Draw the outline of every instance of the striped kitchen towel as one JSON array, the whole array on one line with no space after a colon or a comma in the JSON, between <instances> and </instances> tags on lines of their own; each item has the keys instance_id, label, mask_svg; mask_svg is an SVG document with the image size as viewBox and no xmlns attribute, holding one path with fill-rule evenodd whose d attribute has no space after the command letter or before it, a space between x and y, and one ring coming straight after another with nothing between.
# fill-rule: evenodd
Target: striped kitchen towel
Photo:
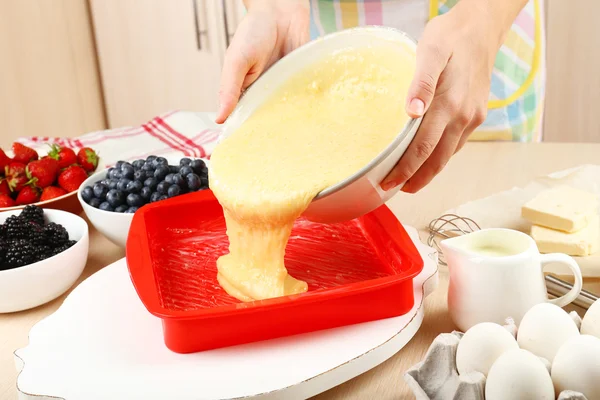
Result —
<instances>
[{"instance_id":1,"label":"striped kitchen towel","mask_svg":"<svg viewBox=\"0 0 600 400\"><path fill-rule=\"evenodd\" d=\"M214 121L215 113L200 113L181 111L174 111L156 117L141 126L120 128L94 132L74 138L27 137L17 141L41 152L47 151L49 144L56 144L77 149L84 147L90 147L97 151L101 158L103 165L108 166L114 165L119 160L131 161L151 155L159 155L165 157L184 157L209 158L215 146L221 130L219 126Z\"/></svg>"}]
</instances>

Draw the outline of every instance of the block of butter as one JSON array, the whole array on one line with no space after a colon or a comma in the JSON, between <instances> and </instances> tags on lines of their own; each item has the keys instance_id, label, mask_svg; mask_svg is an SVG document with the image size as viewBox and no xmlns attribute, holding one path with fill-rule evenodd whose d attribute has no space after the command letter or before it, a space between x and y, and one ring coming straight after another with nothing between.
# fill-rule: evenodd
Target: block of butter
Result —
<instances>
[{"instance_id":1,"label":"block of butter","mask_svg":"<svg viewBox=\"0 0 600 400\"><path fill-rule=\"evenodd\" d=\"M533 224L570 233L578 231L586 227L591 219L598 214L598 199L594 194L576 189L568 186L559 186L542 192L522 207L522 216Z\"/></svg>"},{"instance_id":2,"label":"block of butter","mask_svg":"<svg viewBox=\"0 0 600 400\"><path fill-rule=\"evenodd\" d=\"M539 250L542 253L564 253L573 256L587 256L596 253L600 248L600 218L597 214L591 217L588 225L582 229L573 233L569 233L555 230L540 226L533 225L531 229L531 237L535 240Z\"/></svg>"}]
</instances>

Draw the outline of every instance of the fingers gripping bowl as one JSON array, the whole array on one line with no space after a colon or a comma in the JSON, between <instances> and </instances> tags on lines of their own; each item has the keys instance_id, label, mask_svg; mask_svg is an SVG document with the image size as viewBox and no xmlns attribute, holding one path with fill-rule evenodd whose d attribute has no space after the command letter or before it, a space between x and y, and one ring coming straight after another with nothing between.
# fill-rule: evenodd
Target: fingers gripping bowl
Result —
<instances>
[{"instance_id":1,"label":"fingers gripping bowl","mask_svg":"<svg viewBox=\"0 0 600 400\"><path fill-rule=\"evenodd\" d=\"M228 119L224 127L221 140L231 135L264 103L268 100L277 89L292 76L316 61L342 48L371 46L380 43L394 43L410 52L416 52L416 42L404 33L394 29L382 27L361 27L338 32L302 46L279 61L259 78L243 95L236 109ZM314 222L333 223L353 219L374 210L395 195L400 188L384 191L380 187L381 182L399 161L417 132L421 122L421 118L409 120L393 141L374 158L371 162L348 178L321 191L314 199L303 215Z\"/></svg>"}]
</instances>

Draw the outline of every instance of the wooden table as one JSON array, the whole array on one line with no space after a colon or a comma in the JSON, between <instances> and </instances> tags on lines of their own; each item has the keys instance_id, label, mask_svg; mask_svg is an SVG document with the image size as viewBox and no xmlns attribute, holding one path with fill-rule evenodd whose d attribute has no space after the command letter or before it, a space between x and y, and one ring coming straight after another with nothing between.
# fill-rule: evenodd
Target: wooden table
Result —
<instances>
[{"instance_id":1,"label":"wooden table","mask_svg":"<svg viewBox=\"0 0 600 400\"><path fill-rule=\"evenodd\" d=\"M390 201L390 205L405 224L420 228L422 239L426 238L425 228L429 221L451 207L516 186L524 185L534 177L583 164L600 162L600 144L562 144L470 143L458 155L453 158L445 170L426 188L416 195L400 194ZM396 399L413 398L403 379L403 373L411 366L421 360L434 337L440 333L452 331L454 327L448 316L446 301L448 278L447 271L443 266L440 270L440 284L436 292L425 301L426 313L422 327L410 343L396 355L378 367L342 385L317 396L318 399L340 399L357 398ZM29 330L36 322L55 311L64 300L64 296L36 309L13 314L0 314L0 399L16 399L16 374L12 353L16 349L26 345ZM95 230L91 229L89 261L79 283L101 268L123 257L124 251L112 244ZM587 289L600 294L600 281L586 282Z\"/></svg>"}]
</instances>

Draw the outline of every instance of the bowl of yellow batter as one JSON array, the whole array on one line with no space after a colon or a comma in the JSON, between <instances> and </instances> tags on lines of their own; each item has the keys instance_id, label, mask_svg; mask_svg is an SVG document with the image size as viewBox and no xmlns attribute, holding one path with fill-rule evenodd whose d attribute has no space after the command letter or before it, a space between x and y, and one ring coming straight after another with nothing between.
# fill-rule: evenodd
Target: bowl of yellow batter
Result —
<instances>
[{"instance_id":1,"label":"bowl of yellow batter","mask_svg":"<svg viewBox=\"0 0 600 400\"><path fill-rule=\"evenodd\" d=\"M249 168L257 174L280 174L280 179L302 181L314 173L323 175L308 206L303 212L304 217L317 222L332 223L356 218L379 207L397 193L399 188L384 192L379 185L399 160L412 140L422 119L412 119L405 112L406 96L416 68L416 41L403 32L388 27L360 27L334 33L300 47L283 58L262 75L243 95L237 107L225 124L221 140L225 140L235 132L246 137L240 151L260 157L261 163L268 163L264 172ZM281 157L299 164L310 163L311 168L297 168L298 173L289 173L288 169L277 165Z\"/></svg>"}]
</instances>

